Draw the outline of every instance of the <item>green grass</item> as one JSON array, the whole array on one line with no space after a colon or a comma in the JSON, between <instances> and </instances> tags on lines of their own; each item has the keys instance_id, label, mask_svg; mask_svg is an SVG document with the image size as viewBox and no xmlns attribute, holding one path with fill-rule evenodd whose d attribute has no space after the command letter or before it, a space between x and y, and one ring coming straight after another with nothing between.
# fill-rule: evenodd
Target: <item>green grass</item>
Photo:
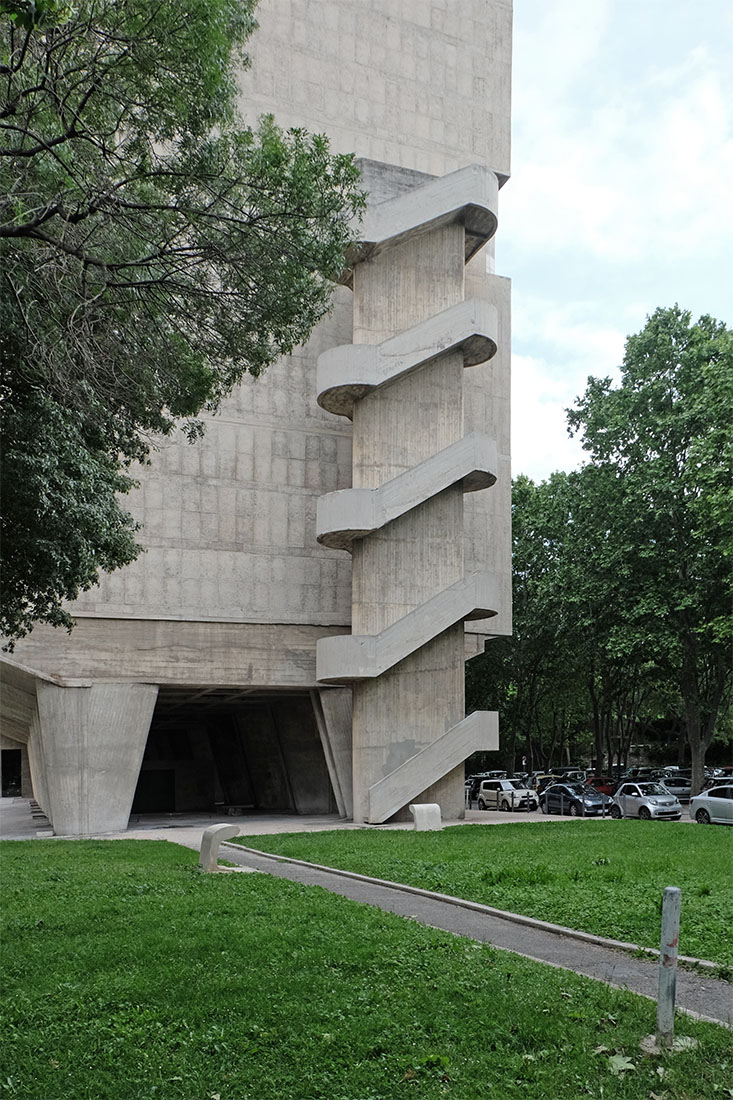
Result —
<instances>
[{"instance_id":1,"label":"green grass","mask_svg":"<svg viewBox=\"0 0 733 1100\"><path fill-rule=\"evenodd\" d=\"M46 841L2 843L4 1003L0 1096L36 1100L360 1100L558 1097L639 1098L655 1093L666 1100L697 1100L725 1094L733 1065L728 1030L682 1017L676 1029L701 1041L698 1050L655 1060L639 1054L638 1041L654 1029L654 1003L314 889L255 874L203 875L196 870L196 853L159 841Z\"/></svg>"},{"instance_id":2,"label":"green grass","mask_svg":"<svg viewBox=\"0 0 733 1100\"><path fill-rule=\"evenodd\" d=\"M679 886L682 891L680 953L733 966L733 889L733 830L671 824L667 822L601 821L597 822L515 823L492 827L458 826L435 832L352 830L237 838L243 845L445 893L646 947L659 948L661 900L664 886Z\"/></svg>"}]
</instances>

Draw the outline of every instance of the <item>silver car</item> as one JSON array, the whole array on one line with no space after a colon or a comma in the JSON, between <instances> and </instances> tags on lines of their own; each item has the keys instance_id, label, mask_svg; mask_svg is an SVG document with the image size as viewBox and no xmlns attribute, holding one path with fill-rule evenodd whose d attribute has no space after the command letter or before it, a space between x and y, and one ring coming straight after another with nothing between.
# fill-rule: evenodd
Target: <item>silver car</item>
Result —
<instances>
[{"instance_id":1,"label":"silver car","mask_svg":"<svg viewBox=\"0 0 733 1100\"><path fill-rule=\"evenodd\" d=\"M615 793L610 813L613 818L630 817L637 817L643 820L680 820L682 813L682 807L677 797L671 794L661 783L650 781L624 782Z\"/></svg>"},{"instance_id":2,"label":"silver car","mask_svg":"<svg viewBox=\"0 0 733 1100\"><path fill-rule=\"evenodd\" d=\"M728 786L715 786L693 797L689 804L689 813L691 818L701 824L715 823L733 825L733 785Z\"/></svg>"}]
</instances>

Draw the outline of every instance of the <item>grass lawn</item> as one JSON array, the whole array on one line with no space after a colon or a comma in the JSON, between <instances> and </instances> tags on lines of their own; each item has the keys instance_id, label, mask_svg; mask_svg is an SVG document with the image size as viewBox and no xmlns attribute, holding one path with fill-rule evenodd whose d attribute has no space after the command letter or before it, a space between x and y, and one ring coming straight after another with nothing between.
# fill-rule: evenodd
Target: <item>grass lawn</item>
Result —
<instances>
[{"instance_id":1,"label":"grass lawn","mask_svg":"<svg viewBox=\"0 0 733 1100\"><path fill-rule=\"evenodd\" d=\"M566 972L549 968L324 892L256 874L203 875L197 871L195 853L163 841L35 841L2 843L4 1007L0 1096L36 1100L366 1100L515 1097L693 1100L729 1095L733 1061L729 1030L680 1017L676 1032L699 1038L698 1050L655 1060L639 1054L638 1041L654 1029L654 1003Z\"/></svg>"},{"instance_id":2,"label":"grass lawn","mask_svg":"<svg viewBox=\"0 0 733 1100\"><path fill-rule=\"evenodd\" d=\"M377 828L237 838L247 846L445 893L643 946L659 948L661 900L664 886L679 886L682 891L680 953L710 959L730 968L733 964L733 829L630 820L610 821L514 823L491 827L457 826L439 832L381 831Z\"/></svg>"}]
</instances>

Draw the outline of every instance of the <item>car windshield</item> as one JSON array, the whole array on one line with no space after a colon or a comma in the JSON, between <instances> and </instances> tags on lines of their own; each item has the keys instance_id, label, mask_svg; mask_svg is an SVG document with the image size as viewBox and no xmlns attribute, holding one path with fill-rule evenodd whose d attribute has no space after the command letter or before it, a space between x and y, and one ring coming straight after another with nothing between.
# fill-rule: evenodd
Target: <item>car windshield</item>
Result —
<instances>
[{"instance_id":1,"label":"car windshield","mask_svg":"<svg viewBox=\"0 0 733 1100\"><path fill-rule=\"evenodd\" d=\"M517 780L509 780L508 783L510 788L512 788L516 790L520 790L524 789L523 783Z\"/></svg>"},{"instance_id":2,"label":"car windshield","mask_svg":"<svg viewBox=\"0 0 733 1100\"><path fill-rule=\"evenodd\" d=\"M670 794L660 783L644 783L639 785L639 789L643 795L659 795Z\"/></svg>"},{"instance_id":3,"label":"car windshield","mask_svg":"<svg viewBox=\"0 0 733 1100\"><path fill-rule=\"evenodd\" d=\"M586 788L579 783L569 783L565 785L566 789L574 794L581 795L586 795L588 792Z\"/></svg>"}]
</instances>

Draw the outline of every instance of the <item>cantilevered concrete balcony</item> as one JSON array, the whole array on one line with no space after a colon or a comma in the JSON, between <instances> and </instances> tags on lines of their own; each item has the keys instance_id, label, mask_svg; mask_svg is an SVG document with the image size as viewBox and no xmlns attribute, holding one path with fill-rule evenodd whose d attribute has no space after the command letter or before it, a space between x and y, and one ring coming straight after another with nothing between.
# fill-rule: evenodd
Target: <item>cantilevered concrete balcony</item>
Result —
<instances>
[{"instance_id":1,"label":"cantilevered concrete balcony","mask_svg":"<svg viewBox=\"0 0 733 1100\"><path fill-rule=\"evenodd\" d=\"M476 572L450 586L376 635L345 635L320 639L317 643L317 679L323 683L343 683L376 678L448 628L462 621L492 617L498 613L499 584L495 574Z\"/></svg>"},{"instance_id":2,"label":"cantilevered concrete balcony","mask_svg":"<svg viewBox=\"0 0 733 1100\"><path fill-rule=\"evenodd\" d=\"M492 486L496 479L497 459L496 444L482 433L472 433L376 489L345 489L324 495L317 501L317 538L320 543L331 548L350 550L354 540L372 533L449 487L460 483L464 492L476 491Z\"/></svg>"},{"instance_id":3,"label":"cantilevered concrete balcony","mask_svg":"<svg viewBox=\"0 0 733 1100\"><path fill-rule=\"evenodd\" d=\"M438 313L422 322L379 344L350 344L329 349L318 356L317 369L318 404L330 412L352 418L354 401L360 400L373 390L396 380L443 355L453 352L461 352L465 368L490 360L497 351L497 314L494 306L480 299L468 299Z\"/></svg>"}]
</instances>

